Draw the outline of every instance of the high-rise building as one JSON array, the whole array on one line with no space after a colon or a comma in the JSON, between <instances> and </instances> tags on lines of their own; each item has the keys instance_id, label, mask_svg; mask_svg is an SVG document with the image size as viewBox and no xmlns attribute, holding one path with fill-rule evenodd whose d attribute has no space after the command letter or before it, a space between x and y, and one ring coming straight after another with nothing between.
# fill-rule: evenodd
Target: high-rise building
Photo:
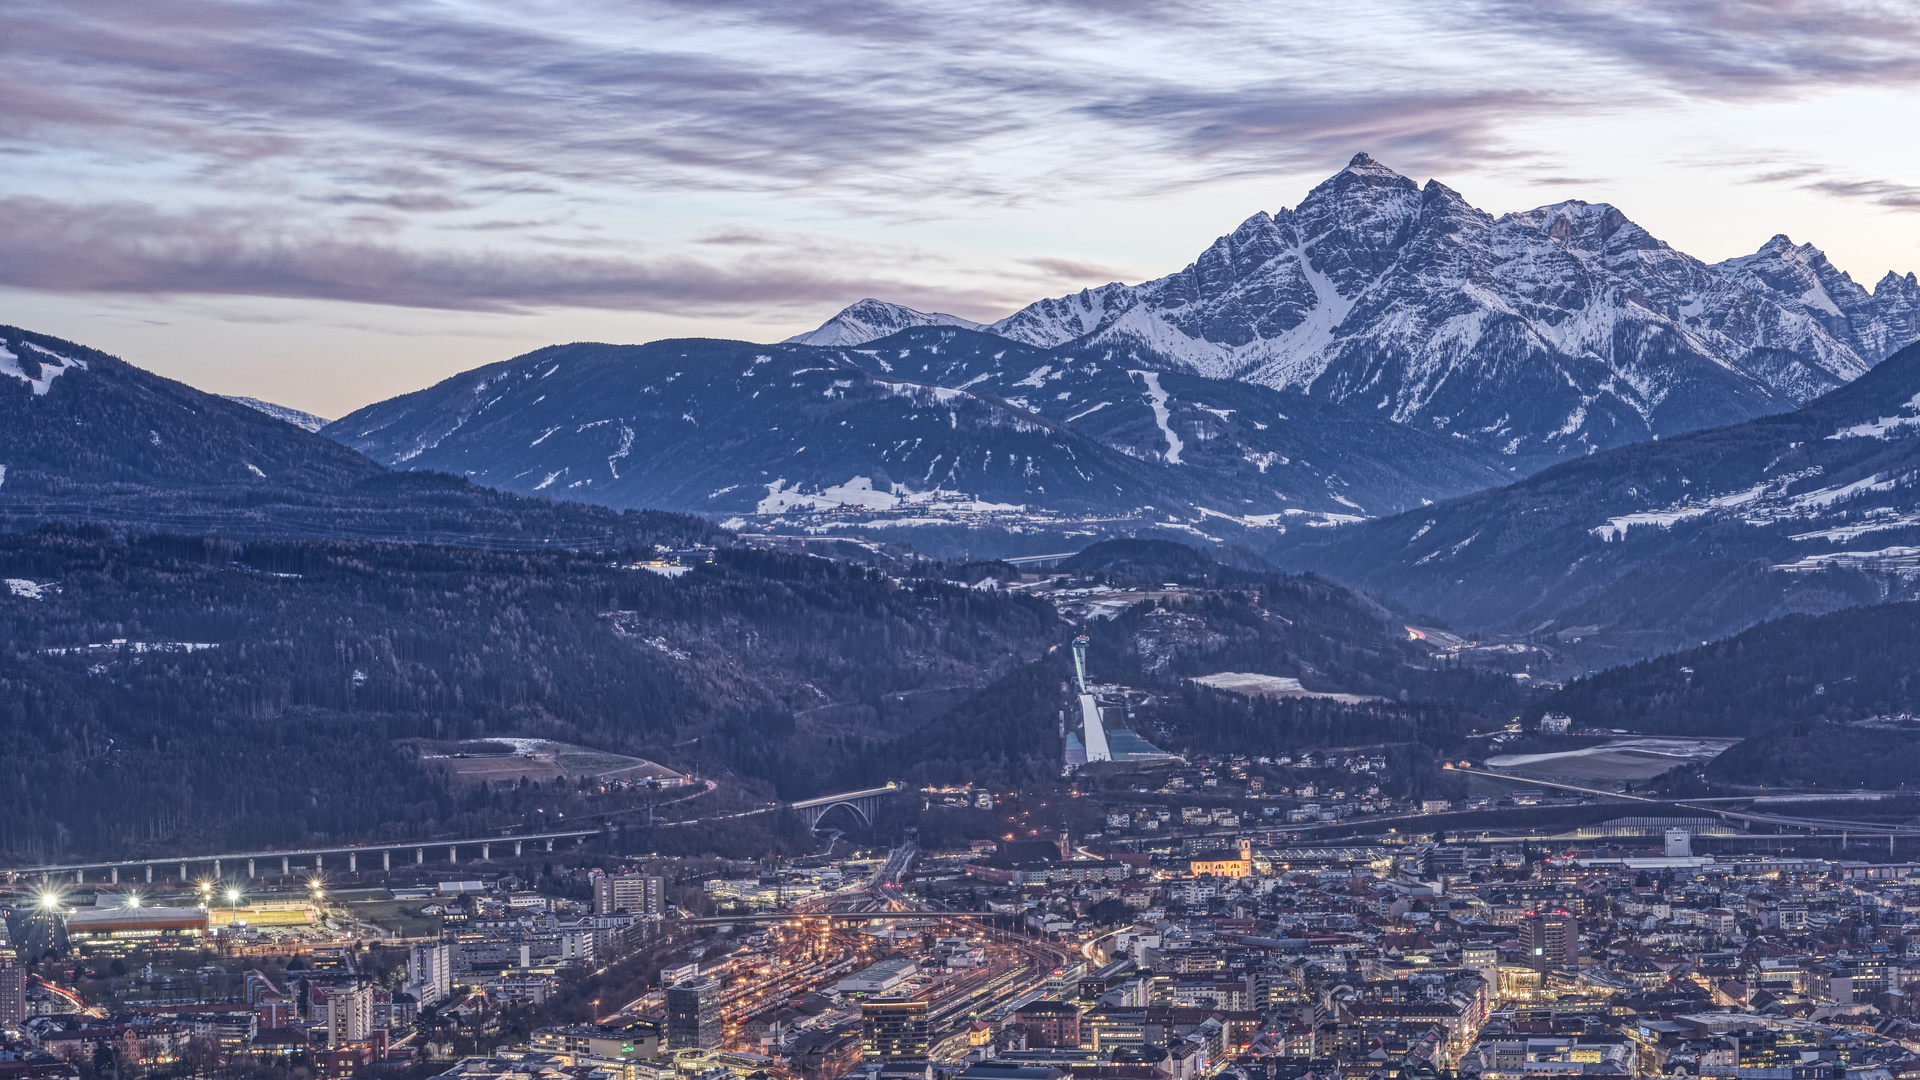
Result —
<instances>
[{"instance_id":1,"label":"high-rise building","mask_svg":"<svg viewBox=\"0 0 1920 1080\"><path fill-rule=\"evenodd\" d=\"M0 1027L19 1027L26 1018L26 973L24 967L9 961L0 961Z\"/></svg>"},{"instance_id":2,"label":"high-rise building","mask_svg":"<svg viewBox=\"0 0 1920 1080\"><path fill-rule=\"evenodd\" d=\"M922 1059L928 1057L930 1046L930 1027L927 1001L920 999L894 998L874 998L861 1002L864 1056L870 1061Z\"/></svg>"},{"instance_id":3,"label":"high-rise building","mask_svg":"<svg viewBox=\"0 0 1920 1080\"><path fill-rule=\"evenodd\" d=\"M670 1049L716 1049L721 1046L723 1035L723 1021L719 1009L721 990L719 982L711 977L678 983L666 990L668 1037Z\"/></svg>"},{"instance_id":4,"label":"high-rise building","mask_svg":"<svg viewBox=\"0 0 1920 1080\"><path fill-rule=\"evenodd\" d=\"M1580 943L1578 920L1566 911L1531 913L1518 925L1520 942L1524 947L1528 965L1540 972L1578 970Z\"/></svg>"},{"instance_id":5,"label":"high-rise building","mask_svg":"<svg viewBox=\"0 0 1920 1080\"><path fill-rule=\"evenodd\" d=\"M622 874L603 877L594 880L594 913L600 915L623 911L638 917L657 916L664 912L665 879L661 876L638 874Z\"/></svg>"},{"instance_id":6,"label":"high-rise building","mask_svg":"<svg viewBox=\"0 0 1920 1080\"><path fill-rule=\"evenodd\" d=\"M374 989L368 984L328 991L326 1014L329 1048L337 1048L352 1043L364 1043L370 1038L372 1031Z\"/></svg>"},{"instance_id":7,"label":"high-rise building","mask_svg":"<svg viewBox=\"0 0 1920 1080\"><path fill-rule=\"evenodd\" d=\"M452 946L445 942L415 946L410 952L408 962L408 974L405 990L414 996L419 1006L424 1008L451 996Z\"/></svg>"}]
</instances>

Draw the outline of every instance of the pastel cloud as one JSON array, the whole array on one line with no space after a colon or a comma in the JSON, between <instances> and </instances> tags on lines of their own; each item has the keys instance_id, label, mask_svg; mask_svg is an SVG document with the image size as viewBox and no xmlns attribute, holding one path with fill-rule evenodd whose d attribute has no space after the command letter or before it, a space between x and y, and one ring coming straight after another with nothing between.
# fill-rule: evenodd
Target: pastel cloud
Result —
<instances>
[{"instance_id":1,"label":"pastel cloud","mask_svg":"<svg viewBox=\"0 0 1920 1080\"><path fill-rule=\"evenodd\" d=\"M552 0L280 0L11 0L1 77L0 284L59 291L243 294L492 311L567 306L685 310L836 302L867 294L983 316L1019 300L1012 282L1095 273L1101 260L1070 253L1008 251L999 284L962 280L905 246L811 250L791 219L925 220L1051 200L1117 197L1338 163L1363 148L1403 169L1437 172L1540 156L1511 132L1531 121L1704 97L1729 101L1792 98L1838 84L1909 85L1920 80L1920 14L1909 4L1728 0L1594 4L1563 0L1489 0L1426 7L1364 2L1272 6L1246 3L1061 0L1027 4L918 0L565 4ZM1802 181L1821 194L1903 210L1918 206L1912 186L1827 172ZM768 241L734 224L777 208L787 233Z\"/></svg>"}]
</instances>

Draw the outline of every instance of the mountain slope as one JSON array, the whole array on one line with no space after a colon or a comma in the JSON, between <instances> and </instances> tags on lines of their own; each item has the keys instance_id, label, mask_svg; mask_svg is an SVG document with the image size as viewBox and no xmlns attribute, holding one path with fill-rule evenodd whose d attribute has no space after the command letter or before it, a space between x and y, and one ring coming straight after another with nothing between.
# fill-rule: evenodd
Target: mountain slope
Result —
<instances>
[{"instance_id":1,"label":"mountain slope","mask_svg":"<svg viewBox=\"0 0 1920 1080\"><path fill-rule=\"evenodd\" d=\"M532 501L487 490L453 477L392 472L355 451L245 405L159 377L97 350L12 327L0 327L0 527L29 528L43 521L80 520L243 536L282 535L393 538L515 547L559 543L610 546L651 541L678 542L713 532L707 523L663 515L619 515L594 507Z\"/></svg>"},{"instance_id":2,"label":"mountain slope","mask_svg":"<svg viewBox=\"0 0 1920 1080\"><path fill-rule=\"evenodd\" d=\"M1610 206L1572 201L1494 218L1436 180L1422 186L1361 154L1290 210L1255 214L1178 273L1134 286L1118 283L1032 304L986 329L1013 340L1121 362L1302 391L1505 454L1519 473L1600 449L1788 410L1856 377L1889 353L1920 338L1920 281L1890 274L1870 293L1833 268L1817 250L1774 237L1754 255L1711 266L1670 248ZM858 344L870 301L816 330L840 344Z\"/></svg>"},{"instance_id":3,"label":"mountain slope","mask_svg":"<svg viewBox=\"0 0 1920 1080\"><path fill-rule=\"evenodd\" d=\"M944 330L915 330L849 352L855 364L993 396L1071 427L1133 458L1201 476L1181 482L1191 502L1218 517L1279 515L1280 521L1312 515L1371 516L1502 483L1508 476L1497 455L1296 393L1179 373L1136 369L1074 352L1026 348L984 335Z\"/></svg>"},{"instance_id":4,"label":"mountain slope","mask_svg":"<svg viewBox=\"0 0 1920 1080\"><path fill-rule=\"evenodd\" d=\"M1287 536L1278 542L1277 560L1392 594L1414 608L1483 629L1608 641L1636 656L1727 634L1765 618L1913 595L1913 570L1920 567L1920 346L1909 346L1850 384L1796 411L1726 427L1604 452L1548 469L1510 486L1338 530L1336 537Z\"/></svg>"},{"instance_id":5,"label":"mountain slope","mask_svg":"<svg viewBox=\"0 0 1920 1080\"><path fill-rule=\"evenodd\" d=\"M1129 534L1144 528L1224 540L1231 533L1358 518L1488 486L1505 479L1492 456L1299 395L1070 357L962 329L922 325L854 350L702 340L663 341L640 346L577 344L544 349L357 411L324 432L394 467L444 469L508 491L555 493L612 506L656 506L771 526L848 530L913 528L919 545L941 527L966 525L969 534L951 540L972 550L1025 551L1042 536ZM1023 538L1009 547L976 533L983 524Z\"/></svg>"},{"instance_id":6,"label":"mountain slope","mask_svg":"<svg viewBox=\"0 0 1920 1080\"><path fill-rule=\"evenodd\" d=\"M1845 723L1887 713L1909 713L1920 706L1920 683L1910 677L1920 659L1920 603L1908 601L1812 615L1794 615L1762 623L1728 639L1600 672L1574 681L1539 704L1539 710L1568 712L1583 726L1660 733L1745 736L1780 723L1819 720Z\"/></svg>"},{"instance_id":7,"label":"mountain slope","mask_svg":"<svg viewBox=\"0 0 1920 1080\"><path fill-rule=\"evenodd\" d=\"M1541 709L1566 712L1583 726L1655 733L1740 736L1744 741L1712 761L1706 778L1735 783L1851 789L1908 787L1920 766L1920 724L1910 718L1920 706L1920 684L1910 676L1920 661L1920 604L1910 601L1844 610L1816 616L1796 615L1757 625L1729 639L1605 671L1574 681L1539 705Z\"/></svg>"},{"instance_id":8,"label":"mountain slope","mask_svg":"<svg viewBox=\"0 0 1920 1080\"><path fill-rule=\"evenodd\" d=\"M994 784L1058 780L1064 749L1057 725L1072 629L1043 596L941 580L966 568L919 562L896 578L843 562L732 546L672 577L599 554L553 550L507 553L362 542L212 539L154 534L121 542L90 528L0 535L0 576L34 586L0 590L0 753L12 771L0 791L0 853L15 864L475 835L560 816L628 825L626 852L728 842L705 830L641 831L646 793L539 778L485 793L452 790L418 748L454 752L458 740L547 739L635 755L720 781L722 790L661 812L663 822L903 779ZM1267 754L1392 739L1393 775L1372 778L1398 796L1422 780L1415 763L1522 705L1514 681L1445 663L1432 642L1411 640L1388 610L1325 580L1230 568L1173 545L1123 543L1083 552L1081 571L1120 586L1151 583L1160 595L1090 625L1092 674L1139 688L1140 723L1173 750ZM1298 678L1306 689L1355 692L1377 700L1251 699L1196 687L1189 676L1226 670ZM818 849L799 829L787 851ZM740 828L783 828L770 814ZM262 799L259 777L276 777L273 797Z\"/></svg>"},{"instance_id":9,"label":"mountain slope","mask_svg":"<svg viewBox=\"0 0 1920 1080\"><path fill-rule=\"evenodd\" d=\"M316 432L331 421L317 415L248 396L234 395L223 395L228 400L242 404L307 431Z\"/></svg>"},{"instance_id":10,"label":"mountain slope","mask_svg":"<svg viewBox=\"0 0 1920 1080\"><path fill-rule=\"evenodd\" d=\"M306 840L477 834L560 811L568 820L624 808L620 794L545 783L480 801L459 799L400 740L456 740L515 734L632 753L798 798L830 790L832 773L934 718L946 703L1060 642L1069 633L1044 601L928 580L903 583L846 563L730 547L672 579L600 554L551 550L506 553L361 542L264 540L243 544L161 534L122 544L91 530L56 529L0 536L0 578L34 582L31 592L0 587L1 752L12 771L0 795L0 854L16 865L66 856L297 847ZM276 795L262 799L260 776L276 777Z\"/></svg>"}]
</instances>

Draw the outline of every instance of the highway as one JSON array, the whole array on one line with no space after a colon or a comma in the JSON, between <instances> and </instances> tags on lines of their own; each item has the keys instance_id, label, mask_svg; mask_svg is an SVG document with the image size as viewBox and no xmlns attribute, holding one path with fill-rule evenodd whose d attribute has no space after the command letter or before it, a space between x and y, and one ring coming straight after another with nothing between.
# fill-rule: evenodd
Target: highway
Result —
<instances>
[{"instance_id":1,"label":"highway","mask_svg":"<svg viewBox=\"0 0 1920 1080\"><path fill-rule=\"evenodd\" d=\"M1710 804L1713 800L1679 800L1612 791L1561 782L1545 781L1535 777L1461 764L1447 764L1448 769L1525 784L1576 792L1603 798L1635 803L1668 805L1730 819L1797 829L1828 830L1838 834L1861 834L1892 837L1920 837L1920 826L1862 822L1842 819L1819 818L1732 810Z\"/></svg>"}]
</instances>

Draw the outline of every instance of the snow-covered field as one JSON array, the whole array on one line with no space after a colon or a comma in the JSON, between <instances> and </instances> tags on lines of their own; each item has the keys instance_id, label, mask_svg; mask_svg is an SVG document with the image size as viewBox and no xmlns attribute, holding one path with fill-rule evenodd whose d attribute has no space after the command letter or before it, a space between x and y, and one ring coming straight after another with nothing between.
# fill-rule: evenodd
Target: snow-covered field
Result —
<instances>
[{"instance_id":1,"label":"snow-covered field","mask_svg":"<svg viewBox=\"0 0 1920 1080\"><path fill-rule=\"evenodd\" d=\"M1649 779L1684 763L1709 761L1741 740L1724 738L1640 736L1611 740L1603 744L1571 750L1547 753L1499 755L1487 759L1488 767L1542 776L1596 781Z\"/></svg>"},{"instance_id":2,"label":"snow-covered field","mask_svg":"<svg viewBox=\"0 0 1920 1080\"><path fill-rule=\"evenodd\" d=\"M1311 691L1303 687L1298 678L1236 672L1224 672L1193 678L1194 682L1217 689L1239 694L1289 698L1319 698L1353 704L1380 699L1375 696L1330 692Z\"/></svg>"}]
</instances>

